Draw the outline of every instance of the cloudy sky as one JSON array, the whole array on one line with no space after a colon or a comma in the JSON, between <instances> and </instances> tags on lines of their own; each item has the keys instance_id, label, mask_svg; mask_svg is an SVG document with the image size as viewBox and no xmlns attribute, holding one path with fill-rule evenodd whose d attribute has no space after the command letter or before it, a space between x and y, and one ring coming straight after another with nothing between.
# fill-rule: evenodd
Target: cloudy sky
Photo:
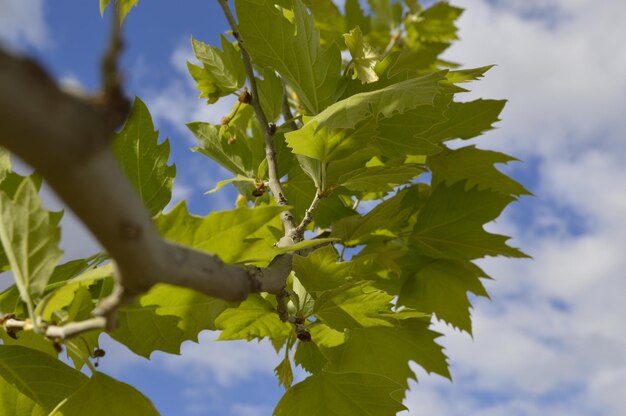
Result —
<instances>
[{"instance_id":1,"label":"cloudy sky","mask_svg":"<svg viewBox=\"0 0 626 416\"><path fill-rule=\"evenodd\" d=\"M496 280L487 284L493 301L477 300L474 315L474 339L438 324L451 364L454 384L416 369L420 383L413 386L405 402L413 410L403 415L480 416L520 415L619 416L626 408L626 254L626 24L626 2L622 0L457 0L452 3L468 9L460 20L460 41L447 52L447 58L469 67L498 64L468 97L508 98L499 128L478 141L480 146L507 152L525 161L506 168L535 194L512 206L492 228L514 236L513 243L534 257L534 261L488 260L481 264ZM190 57L189 35L211 43L225 27L216 2L195 0L174 3L163 0L144 1L129 16L126 26L129 46L124 63L130 91L146 101L162 134L172 141L173 160L179 165L175 197L190 198L191 207L197 214L231 205L233 196L227 192L210 200L201 193L228 175L187 149L194 144L183 123L195 120L217 120L227 112L228 105L206 106L199 100L183 64ZM182 357L154 353L150 362L133 356L122 347L106 341L108 353L102 369L137 386L151 398L164 415L197 415L268 416L281 394L271 372L277 361L270 346L239 343L209 343L215 334L202 333L200 344L184 344ZM0 0L0 38L5 46L39 57L62 82L93 90L98 84L97 62L105 43L107 23L99 18L97 1ZM95 247L70 216L62 243L70 255L88 255Z\"/></svg>"}]
</instances>

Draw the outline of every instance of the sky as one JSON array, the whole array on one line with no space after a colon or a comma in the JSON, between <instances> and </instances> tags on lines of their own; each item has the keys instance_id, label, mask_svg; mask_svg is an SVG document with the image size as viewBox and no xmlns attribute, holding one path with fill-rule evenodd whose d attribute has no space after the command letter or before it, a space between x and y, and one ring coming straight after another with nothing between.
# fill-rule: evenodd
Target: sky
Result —
<instances>
[{"instance_id":1,"label":"sky","mask_svg":"<svg viewBox=\"0 0 626 416\"><path fill-rule=\"evenodd\" d=\"M440 340L450 358L453 383L415 368L420 384L413 383L405 402L411 410L401 416L511 415L619 416L626 408L626 301L626 133L626 2L619 0L456 0L451 3L467 9L459 22L461 40L446 52L446 58L469 67L497 64L464 98L504 98L509 100L497 128L476 141L479 146L512 154L523 161L503 168L535 194L512 205L489 229L513 236L511 243L533 256L533 260L486 259L479 264L496 280L486 283L492 300L475 299L473 338L437 322L434 327L447 335ZM216 2L193 0L180 1L140 0L125 24L128 47L123 64L129 93L141 97L149 106L162 137L170 137L173 161L179 164L174 199L189 198L191 210L199 214L232 206L235 197L229 190L208 198L202 193L229 175L201 156L188 151L195 143L183 124L199 120L215 121L228 112L229 102L207 107L197 96L192 79L186 74L185 61L191 59L190 36L214 44L225 25ZM132 355L124 347L104 338L107 354L100 369L136 386L152 400L163 415L268 416L282 393L271 371L279 360L269 345L211 342L215 333L201 333L199 343L184 343L181 357L154 352L150 361ZM100 19L97 1L0 0L0 41L6 47L37 57L65 85L95 90L98 84L97 63L105 44L108 21ZM70 214L65 218L62 244L68 258L89 255L98 247ZM48 191L44 198L50 209L61 205Z\"/></svg>"}]
</instances>

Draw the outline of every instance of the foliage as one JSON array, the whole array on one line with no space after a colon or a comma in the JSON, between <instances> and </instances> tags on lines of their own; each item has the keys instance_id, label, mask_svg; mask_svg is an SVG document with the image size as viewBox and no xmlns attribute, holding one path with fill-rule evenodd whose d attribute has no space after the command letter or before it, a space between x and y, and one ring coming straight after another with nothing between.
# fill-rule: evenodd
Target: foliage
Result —
<instances>
[{"instance_id":1,"label":"foliage","mask_svg":"<svg viewBox=\"0 0 626 416\"><path fill-rule=\"evenodd\" d=\"M118 311L120 326L110 335L144 358L157 350L178 354L184 340L195 340L201 330L220 330L220 340L268 339L283 356L275 371L286 392L276 409L275 415L390 415L402 410L409 379L416 377L408 363L412 360L427 371L449 378L447 360L430 325L435 318L472 334L469 294L488 297L480 280L490 278L472 261L488 256L524 257L524 253L506 244L508 237L487 232L483 226L497 218L508 204L529 191L494 167L516 159L457 141L473 139L494 126L506 102L495 100L455 101L456 95L468 91L459 85L481 78L491 67L460 70L439 56L457 38L455 21L463 11L442 1L424 9L417 1L369 0L367 10L356 0L347 0L343 15L331 0L235 0L240 37L253 63L261 108L270 123L281 123L274 135L278 168L290 207L277 206L266 190L269 176L262 125L249 102L241 99L220 126L198 120L187 125L199 141L196 150L234 175L216 186L212 193L231 183L239 193L236 209L194 217L181 202L165 213L177 169L168 163L169 141L160 142L146 104L136 98L130 117L113 142L113 151L166 239L217 255L226 263L265 266L281 253L295 250L292 272L287 282L289 322L279 320L277 298L266 293L252 295L240 303L230 303L175 286L158 285ZM7 153L0 148L0 268L12 270L16 285L0 294L0 315L31 320L35 330L15 333L0 330L0 413L73 415L107 408L107 414L157 414L151 403L135 389L96 371L89 379L78 371L97 354L99 331L82 334L76 339L63 341L76 370L55 359L58 352L37 328L38 322L61 325L89 317L97 302L112 291L112 266L102 254L59 265L59 213L48 212L40 205L38 176L24 177L12 172ZM192 39L193 50L202 66L188 64L190 75L196 80L200 97L213 103L246 87L246 70L239 45L228 32L217 47ZM283 235L280 213L290 208L299 223L314 198L320 198L307 229L323 238L282 249L274 245ZM122 19L138 1L116 1ZM293 365L301 367L310 376L294 385ZM283 111L283 97L295 116L291 121ZM110 0L100 0L101 13Z\"/></svg>"}]
</instances>

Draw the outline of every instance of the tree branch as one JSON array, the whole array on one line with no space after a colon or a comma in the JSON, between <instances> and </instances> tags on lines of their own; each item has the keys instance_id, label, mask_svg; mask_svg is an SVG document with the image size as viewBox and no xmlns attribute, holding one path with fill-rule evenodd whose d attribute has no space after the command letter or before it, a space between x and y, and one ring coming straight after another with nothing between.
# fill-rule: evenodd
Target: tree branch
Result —
<instances>
[{"instance_id":1,"label":"tree branch","mask_svg":"<svg viewBox=\"0 0 626 416\"><path fill-rule=\"evenodd\" d=\"M311 204L307 209L303 218L300 224L296 228L296 234L303 238L307 226L312 222L313 218L313 214L320 202L322 198L321 192L317 189L313 200Z\"/></svg>"},{"instance_id":2,"label":"tree branch","mask_svg":"<svg viewBox=\"0 0 626 416\"><path fill-rule=\"evenodd\" d=\"M97 101L78 97L63 92L38 64L28 59L18 58L0 50L0 135L0 143L36 169L69 207L73 210L113 258L117 266L119 283L112 297L103 301L96 310L97 314L110 317L120 303L144 292L160 282L191 288L208 295L227 300L243 300L252 292L266 291L278 294L275 280L285 279L289 271L271 266L264 270L237 265L224 264L218 257L164 241L156 229L149 214L109 149L109 142L114 128L111 124L110 111Z\"/></svg>"},{"instance_id":3,"label":"tree branch","mask_svg":"<svg viewBox=\"0 0 626 416\"><path fill-rule=\"evenodd\" d=\"M244 45L244 42L240 35L237 23L226 0L218 0L220 5L231 28L234 36L238 42L242 58L250 86L252 98L250 103L254 109L257 118L264 132L266 156L268 164L268 172L270 189L278 205L283 206L289 205L284 194L278 173L273 138L274 132L272 128L269 124L261 106L253 68L250 57ZM290 211L284 211L281 215L285 236L292 236L296 228L293 215Z\"/></svg>"}]
</instances>

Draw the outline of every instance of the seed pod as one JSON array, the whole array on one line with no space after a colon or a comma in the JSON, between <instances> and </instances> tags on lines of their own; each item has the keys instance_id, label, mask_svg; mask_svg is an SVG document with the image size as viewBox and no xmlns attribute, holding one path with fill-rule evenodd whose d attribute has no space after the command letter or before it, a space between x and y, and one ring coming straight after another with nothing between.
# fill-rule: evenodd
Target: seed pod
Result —
<instances>
[{"instance_id":1,"label":"seed pod","mask_svg":"<svg viewBox=\"0 0 626 416\"><path fill-rule=\"evenodd\" d=\"M242 91L238 98L239 102L246 104L250 103L251 99L251 95L246 88L244 91Z\"/></svg>"}]
</instances>

